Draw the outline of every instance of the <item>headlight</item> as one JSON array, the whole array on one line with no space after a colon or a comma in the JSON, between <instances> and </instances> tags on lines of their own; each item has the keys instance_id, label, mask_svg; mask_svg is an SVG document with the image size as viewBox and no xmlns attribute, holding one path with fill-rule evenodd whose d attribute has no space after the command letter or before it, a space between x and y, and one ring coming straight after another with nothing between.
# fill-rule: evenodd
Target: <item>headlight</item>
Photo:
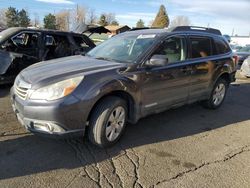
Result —
<instances>
[{"instance_id":1,"label":"headlight","mask_svg":"<svg viewBox=\"0 0 250 188\"><path fill-rule=\"evenodd\" d=\"M48 101L59 99L64 97L72 93L75 89L80 83L82 81L84 77L82 76L80 77L72 78L67 80L61 81L54 84L43 87L32 92L31 93L29 97L30 99L43 100L50 100Z\"/></svg>"}]
</instances>

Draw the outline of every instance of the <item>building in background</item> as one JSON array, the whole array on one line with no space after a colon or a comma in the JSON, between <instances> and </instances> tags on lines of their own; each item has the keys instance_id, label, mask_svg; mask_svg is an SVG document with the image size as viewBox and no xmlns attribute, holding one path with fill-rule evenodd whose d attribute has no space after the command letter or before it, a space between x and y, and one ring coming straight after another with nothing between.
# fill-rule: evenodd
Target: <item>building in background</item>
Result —
<instances>
[{"instance_id":1,"label":"building in background","mask_svg":"<svg viewBox=\"0 0 250 188\"><path fill-rule=\"evenodd\" d=\"M125 32L131 29L130 27L126 25L123 26L109 25L105 27L107 29L111 31L110 35L111 33L112 37L113 35L117 35L117 34Z\"/></svg>"},{"instance_id":2,"label":"building in background","mask_svg":"<svg viewBox=\"0 0 250 188\"><path fill-rule=\"evenodd\" d=\"M231 40L230 44L237 46L243 46L250 45L250 36L231 36Z\"/></svg>"}]
</instances>

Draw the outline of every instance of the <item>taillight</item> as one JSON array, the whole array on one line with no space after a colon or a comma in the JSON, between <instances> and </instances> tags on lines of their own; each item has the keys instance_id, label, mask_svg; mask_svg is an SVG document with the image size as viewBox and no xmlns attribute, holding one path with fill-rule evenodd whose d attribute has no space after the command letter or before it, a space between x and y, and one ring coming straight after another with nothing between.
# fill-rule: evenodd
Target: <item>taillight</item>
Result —
<instances>
[{"instance_id":1,"label":"taillight","mask_svg":"<svg viewBox=\"0 0 250 188\"><path fill-rule=\"evenodd\" d=\"M236 55L233 56L235 66L237 66L239 59L240 58Z\"/></svg>"}]
</instances>

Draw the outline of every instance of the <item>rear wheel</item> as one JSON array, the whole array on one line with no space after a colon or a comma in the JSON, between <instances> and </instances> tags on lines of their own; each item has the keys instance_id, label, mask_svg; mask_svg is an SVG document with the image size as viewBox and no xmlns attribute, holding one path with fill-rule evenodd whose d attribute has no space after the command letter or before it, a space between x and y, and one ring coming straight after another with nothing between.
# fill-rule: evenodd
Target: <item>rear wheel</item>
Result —
<instances>
[{"instance_id":1,"label":"rear wheel","mask_svg":"<svg viewBox=\"0 0 250 188\"><path fill-rule=\"evenodd\" d=\"M127 116L127 106L125 101L118 97L107 97L97 105L91 116L88 134L89 139L92 143L101 147L106 147L110 146L114 144L118 141L122 134L124 130L126 124Z\"/></svg>"},{"instance_id":2,"label":"rear wheel","mask_svg":"<svg viewBox=\"0 0 250 188\"><path fill-rule=\"evenodd\" d=\"M218 80L214 86L214 87L211 94L209 99L205 101L203 101L203 105L207 108L211 109L215 109L219 108L222 104L226 96L227 91L229 84L226 80L221 78L221 79Z\"/></svg>"}]
</instances>

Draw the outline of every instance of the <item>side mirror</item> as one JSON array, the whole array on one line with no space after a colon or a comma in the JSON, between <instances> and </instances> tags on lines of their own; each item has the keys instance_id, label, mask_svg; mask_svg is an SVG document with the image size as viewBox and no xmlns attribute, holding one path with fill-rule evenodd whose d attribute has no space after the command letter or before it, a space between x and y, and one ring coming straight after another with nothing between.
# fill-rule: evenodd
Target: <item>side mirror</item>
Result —
<instances>
[{"instance_id":1,"label":"side mirror","mask_svg":"<svg viewBox=\"0 0 250 188\"><path fill-rule=\"evenodd\" d=\"M1 45L2 50L3 49L7 49L5 48L11 47L11 43L7 41Z\"/></svg>"},{"instance_id":2,"label":"side mirror","mask_svg":"<svg viewBox=\"0 0 250 188\"><path fill-rule=\"evenodd\" d=\"M166 55L153 55L150 60L146 62L146 65L151 67L158 66L164 66L168 63L168 59L167 59Z\"/></svg>"},{"instance_id":3,"label":"side mirror","mask_svg":"<svg viewBox=\"0 0 250 188\"><path fill-rule=\"evenodd\" d=\"M2 46L1 44L1 49L6 49L7 46L3 44Z\"/></svg>"}]
</instances>

